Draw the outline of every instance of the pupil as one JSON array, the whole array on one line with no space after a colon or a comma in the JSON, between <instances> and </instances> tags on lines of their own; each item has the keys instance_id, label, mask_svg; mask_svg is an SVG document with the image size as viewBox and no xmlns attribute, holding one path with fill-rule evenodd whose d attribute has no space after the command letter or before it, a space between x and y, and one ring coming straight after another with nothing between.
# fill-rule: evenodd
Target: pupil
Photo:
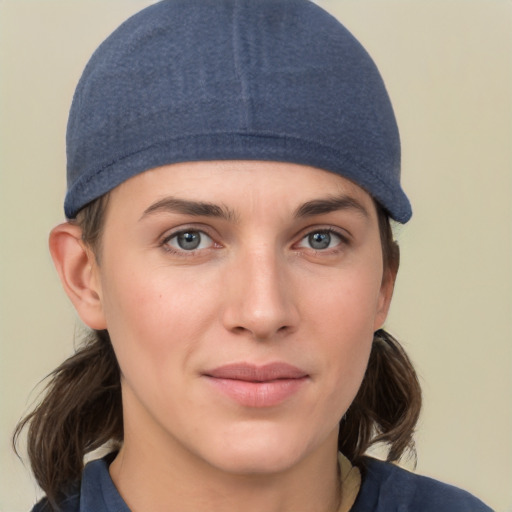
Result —
<instances>
[{"instance_id":1,"label":"pupil","mask_svg":"<svg viewBox=\"0 0 512 512\"><path fill-rule=\"evenodd\" d=\"M324 249L329 246L331 241L331 237L329 233L315 233L309 235L309 242L312 248L317 249Z\"/></svg>"},{"instance_id":2,"label":"pupil","mask_svg":"<svg viewBox=\"0 0 512 512\"><path fill-rule=\"evenodd\" d=\"M186 232L178 235L177 241L180 248L187 250L191 250L195 249L199 246L200 242L200 237L199 233L190 232Z\"/></svg>"}]
</instances>

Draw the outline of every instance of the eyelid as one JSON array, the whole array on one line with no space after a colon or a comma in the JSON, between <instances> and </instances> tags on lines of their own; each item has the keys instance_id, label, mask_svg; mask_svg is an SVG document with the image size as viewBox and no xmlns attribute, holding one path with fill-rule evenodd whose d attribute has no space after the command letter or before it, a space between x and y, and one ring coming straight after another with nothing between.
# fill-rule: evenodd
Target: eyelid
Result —
<instances>
[{"instance_id":1,"label":"eyelid","mask_svg":"<svg viewBox=\"0 0 512 512\"><path fill-rule=\"evenodd\" d=\"M348 243L352 240L352 234L348 230L341 228L337 226L327 224L325 225L320 224L318 225L311 225L306 227L301 230L298 236L301 240L307 236L313 233L318 232L323 232L334 233Z\"/></svg>"},{"instance_id":2,"label":"eyelid","mask_svg":"<svg viewBox=\"0 0 512 512\"><path fill-rule=\"evenodd\" d=\"M189 223L181 223L172 227L168 227L164 230L161 230L162 234L158 237L161 243L165 240L184 232L191 231L204 233L213 239L217 237L216 232L209 226L205 224L201 223L196 223L193 222Z\"/></svg>"}]
</instances>

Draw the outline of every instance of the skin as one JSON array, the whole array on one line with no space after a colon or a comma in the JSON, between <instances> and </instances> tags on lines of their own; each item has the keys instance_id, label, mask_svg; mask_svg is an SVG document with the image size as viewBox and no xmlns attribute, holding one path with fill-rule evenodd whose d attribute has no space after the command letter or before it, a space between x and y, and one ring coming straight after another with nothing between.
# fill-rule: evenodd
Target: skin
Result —
<instances>
[{"instance_id":1,"label":"skin","mask_svg":"<svg viewBox=\"0 0 512 512\"><path fill-rule=\"evenodd\" d=\"M53 229L49 246L64 286L83 321L93 329L108 329L122 372L125 443L109 470L116 486L132 511L239 511L337 510L339 499L336 452L338 424L358 391L367 364L374 331L381 327L387 315L395 277L384 271L376 210L372 198L357 185L337 175L315 168L288 163L227 161L174 164L142 173L116 187L110 196L99 258L80 241L80 228L67 222ZM211 369L236 362L258 365L284 361L307 374L295 391L275 405L259 407L242 404L218 389L207 375ZM201 244L193 251L182 248L176 234L184 230L201 239ZM215 204L219 208L185 209L182 201ZM325 248L312 247L312 233L329 242Z\"/></svg>"}]
</instances>

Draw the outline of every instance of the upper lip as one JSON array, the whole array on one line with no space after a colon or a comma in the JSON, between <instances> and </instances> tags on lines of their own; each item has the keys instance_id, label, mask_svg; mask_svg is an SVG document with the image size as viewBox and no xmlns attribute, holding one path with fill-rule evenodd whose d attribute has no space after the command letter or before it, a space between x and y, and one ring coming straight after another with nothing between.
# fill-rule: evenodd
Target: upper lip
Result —
<instances>
[{"instance_id":1,"label":"upper lip","mask_svg":"<svg viewBox=\"0 0 512 512\"><path fill-rule=\"evenodd\" d=\"M257 365L246 363L234 363L221 366L208 371L203 374L207 376L220 379L228 379L245 381L250 382L265 382L283 379L299 379L309 376L306 372L295 366L282 362L275 362L263 365Z\"/></svg>"}]
</instances>

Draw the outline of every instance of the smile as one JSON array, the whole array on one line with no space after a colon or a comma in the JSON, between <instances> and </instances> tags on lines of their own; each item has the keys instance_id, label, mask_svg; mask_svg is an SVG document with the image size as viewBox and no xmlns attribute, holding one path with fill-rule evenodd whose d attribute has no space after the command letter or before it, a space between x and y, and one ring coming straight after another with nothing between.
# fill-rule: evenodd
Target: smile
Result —
<instances>
[{"instance_id":1,"label":"smile","mask_svg":"<svg viewBox=\"0 0 512 512\"><path fill-rule=\"evenodd\" d=\"M277 406L297 393L309 379L309 375L301 369L286 363L273 363L263 366L259 366L243 363L237 363L216 368L203 374L216 390L245 407L260 408Z\"/></svg>"}]
</instances>

